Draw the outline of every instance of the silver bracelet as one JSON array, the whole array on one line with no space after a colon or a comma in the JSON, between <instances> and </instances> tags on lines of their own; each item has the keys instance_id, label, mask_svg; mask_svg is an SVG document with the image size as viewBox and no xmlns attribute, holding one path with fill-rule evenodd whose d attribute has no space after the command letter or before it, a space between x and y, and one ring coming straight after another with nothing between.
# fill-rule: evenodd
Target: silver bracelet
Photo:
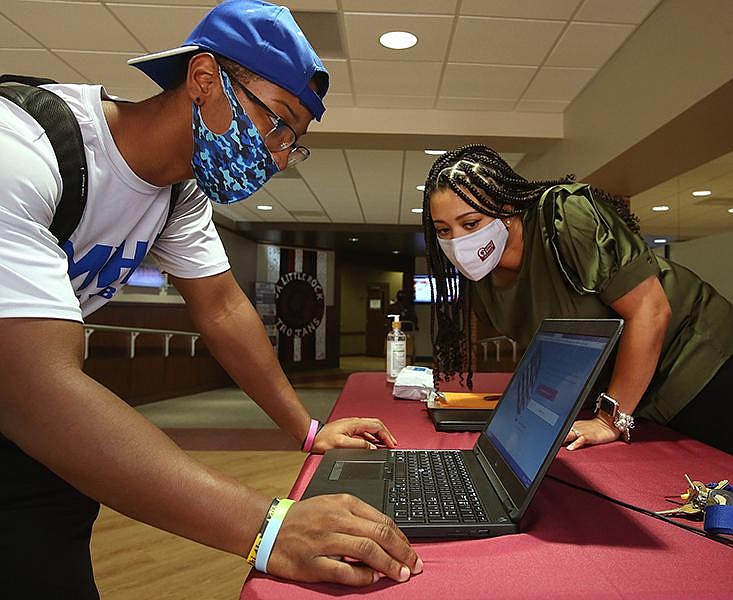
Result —
<instances>
[{"instance_id":1,"label":"silver bracelet","mask_svg":"<svg viewBox=\"0 0 733 600\"><path fill-rule=\"evenodd\" d=\"M614 426L620 431L625 442L631 442L630 430L634 427L634 417L628 414L618 411L615 418L614 422Z\"/></svg>"}]
</instances>

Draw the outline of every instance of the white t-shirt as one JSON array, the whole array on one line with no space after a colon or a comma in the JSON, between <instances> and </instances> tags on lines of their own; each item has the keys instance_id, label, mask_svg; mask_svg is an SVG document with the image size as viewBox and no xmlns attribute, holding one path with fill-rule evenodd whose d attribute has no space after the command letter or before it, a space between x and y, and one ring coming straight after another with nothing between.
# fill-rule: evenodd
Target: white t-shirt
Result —
<instances>
[{"instance_id":1,"label":"white t-shirt","mask_svg":"<svg viewBox=\"0 0 733 600\"><path fill-rule=\"evenodd\" d=\"M42 127L26 112L8 100L0 98L0 268L0 317L33 317L81 320L107 302L121 287L149 250L164 271L178 277L193 278L215 275L230 268L221 240L212 222L212 211L209 201L191 180L184 185L174 211L162 235L156 240L167 219L171 186L160 188L145 182L130 169L115 144L102 110L102 96L107 97L101 86L73 85L45 86L61 96L69 105L79 122L84 143L88 172L88 199L81 221L62 250L49 229L63 187L54 151Z\"/></svg>"}]
</instances>

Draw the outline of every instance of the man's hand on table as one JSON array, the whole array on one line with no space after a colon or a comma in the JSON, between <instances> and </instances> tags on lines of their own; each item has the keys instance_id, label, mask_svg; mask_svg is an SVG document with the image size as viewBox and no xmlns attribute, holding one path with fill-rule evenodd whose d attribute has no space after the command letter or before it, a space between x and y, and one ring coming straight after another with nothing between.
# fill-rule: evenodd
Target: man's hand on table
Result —
<instances>
[{"instance_id":1,"label":"man's hand on table","mask_svg":"<svg viewBox=\"0 0 733 600\"><path fill-rule=\"evenodd\" d=\"M387 516L353 496L340 494L319 496L295 503L285 517L268 563L268 573L283 578L304 582L331 582L354 586L364 586L375 582L383 575L399 582L406 581L411 575L422 572L423 565L403 534Z\"/></svg>"},{"instance_id":2,"label":"man's hand on table","mask_svg":"<svg viewBox=\"0 0 733 600\"><path fill-rule=\"evenodd\" d=\"M324 425L316 437L311 452L321 454L330 449L335 448L368 449L375 449L379 446L385 446L389 448L395 448L397 443L394 437L382 421L376 418L354 418L342 418Z\"/></svg>"}]
</instances>

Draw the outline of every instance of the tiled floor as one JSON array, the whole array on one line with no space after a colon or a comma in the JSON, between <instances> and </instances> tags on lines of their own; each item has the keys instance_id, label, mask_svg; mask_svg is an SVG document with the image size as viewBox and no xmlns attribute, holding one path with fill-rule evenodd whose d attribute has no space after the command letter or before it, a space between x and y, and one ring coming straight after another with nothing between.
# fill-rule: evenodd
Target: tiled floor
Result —
<instances>
[{"instance_id":1,"label":"tiled floor","mask_svg":"<svg viewBox=\"0 0 733 600\"><path fill-rule=\"evenodd\" d=\"M297 444L277 428L275 424L258 405L238 388L224 388L137 406L137 410L166 432L178 445L187 450L297 450ZM327 418L349 374L358 371L380 371L384 369L384 358L359 356L361 357L342 357L339 369L293 373L290 378L301 400L313 417L323 421Z\"/></svg>"}]
</instances>

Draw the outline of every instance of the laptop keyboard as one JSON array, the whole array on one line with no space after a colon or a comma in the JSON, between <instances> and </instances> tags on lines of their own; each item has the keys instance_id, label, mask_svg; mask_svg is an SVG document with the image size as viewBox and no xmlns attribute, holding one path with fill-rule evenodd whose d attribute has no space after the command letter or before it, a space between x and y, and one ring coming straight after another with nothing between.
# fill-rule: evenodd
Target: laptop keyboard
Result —
<instances>
[{"instance_id":1,"label":"laptop keyboard","mask_svg":"<svg viewBox=\"0 0 733 600\"><path fill-rule=\"evenodd\" d=\"M395 519L396 524L407 523L469 523L486 522L486 514L464 463L461 451L437 451L401 450L392 452L394 459L394 487L390 492L390 501L395 503Z\"/></svg>"}]
</instances>

